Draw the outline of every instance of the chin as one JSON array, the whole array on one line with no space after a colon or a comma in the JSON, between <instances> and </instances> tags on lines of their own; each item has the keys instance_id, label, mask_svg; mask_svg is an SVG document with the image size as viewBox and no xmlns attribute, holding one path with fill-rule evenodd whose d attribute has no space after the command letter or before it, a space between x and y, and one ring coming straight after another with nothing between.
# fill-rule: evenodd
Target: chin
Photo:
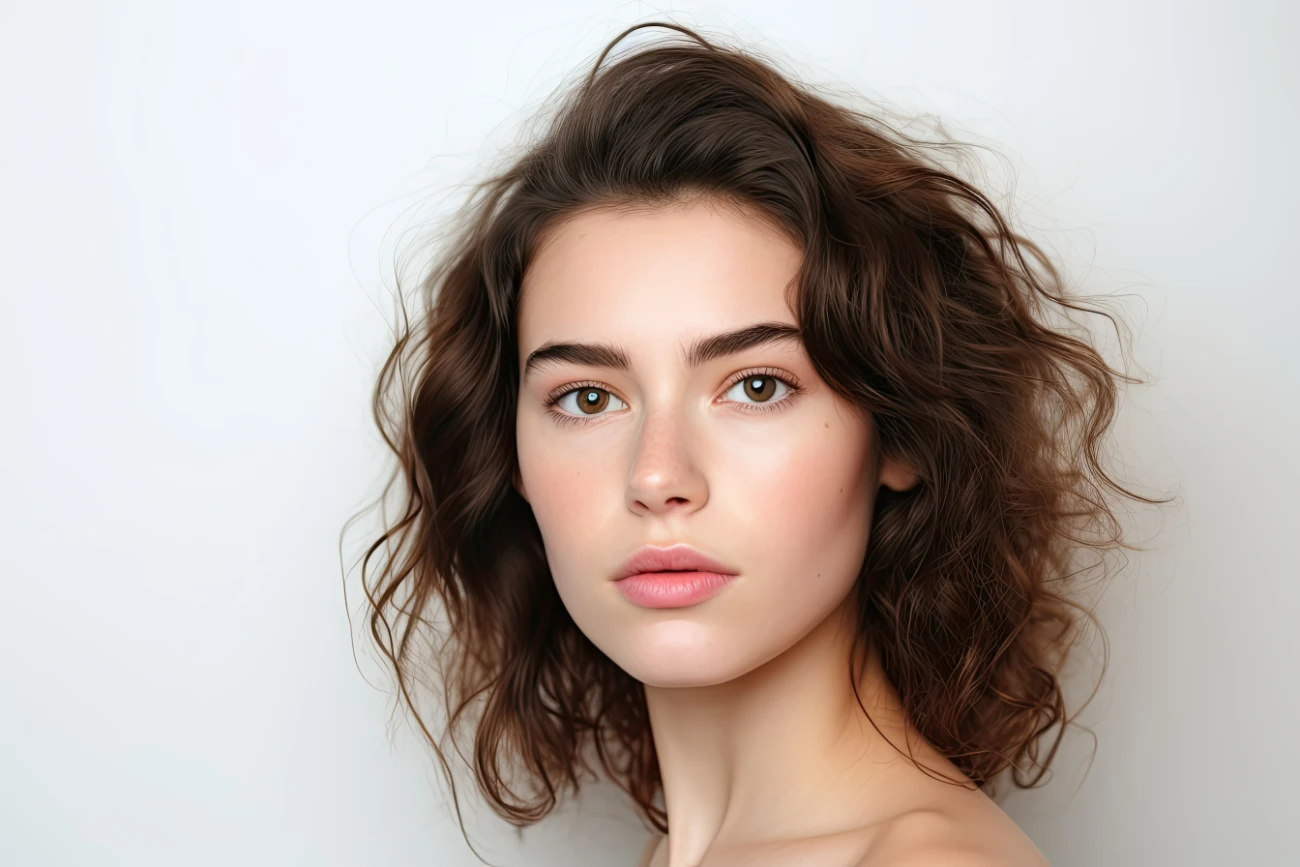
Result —
<instances>
[{"instance_id":1,"label":"chin","mask_svg":"<svg viewBox=\"0 0 1300 867\"><path fill-rule=\"evenodd\" d=\"M647 686L661 688L693 688L713 686L733 680L740 675L735 671L723 669L716 670L712 667L702 667L689 661L684 664L672 664L656 659L652 664L624 668L634 678Z\"/></svg>"},{"instance_id":2,"label":"chin","mask_svg":"<svg viewBox=\"0 0 1300 867\"><path fill-rule=\"evenodd\" d=\"M716 633L702 629L700 624L687 621L657 623L634 643L622 635L616 646L600 648L624 671L647 686L666 688L684 688L712 686L734 680L759 667L770 654L741 653L733 639L722 641Z\"/></svg>"}]
</instances>

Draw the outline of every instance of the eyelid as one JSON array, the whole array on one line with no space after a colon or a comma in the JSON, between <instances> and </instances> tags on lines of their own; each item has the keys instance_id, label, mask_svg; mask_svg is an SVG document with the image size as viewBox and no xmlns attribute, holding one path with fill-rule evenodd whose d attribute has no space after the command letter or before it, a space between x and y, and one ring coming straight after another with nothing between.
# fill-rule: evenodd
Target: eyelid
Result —
<instances>
[{"instance_id":1,"label":"eyelid","mask_svg":"<svg viewBox=\"0 0 1300 867\"><path fill-rule=\"evenodd\" d=\"M803 390L802 383L793 374L770 367L763 367L744 370L732 376L723 388L723 393L730 390L736 384L750 378L768 377L777 379L786 383L792 393L797 393Z\"/></svg>"}]
</instances>

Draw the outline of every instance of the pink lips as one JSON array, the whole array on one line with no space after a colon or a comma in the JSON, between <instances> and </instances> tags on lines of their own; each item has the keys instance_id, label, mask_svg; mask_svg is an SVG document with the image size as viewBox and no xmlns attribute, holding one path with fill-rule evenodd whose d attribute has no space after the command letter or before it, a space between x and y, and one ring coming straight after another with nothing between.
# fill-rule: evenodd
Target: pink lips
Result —
<instances>
[{"instance_id":1,"label":"pink lips","mask_svg":"<svg viewBox=\"0 0 1300 867\"><path fill-rule=\"evenodd\" d=\"M646 608L674 608L694 605L713 596L736 576L735 570L706 557L688 545L680 544L668 548L642 547L629 558L615 577L615 581L620 591L629 601Z\"/></svg>"}]
</instances>

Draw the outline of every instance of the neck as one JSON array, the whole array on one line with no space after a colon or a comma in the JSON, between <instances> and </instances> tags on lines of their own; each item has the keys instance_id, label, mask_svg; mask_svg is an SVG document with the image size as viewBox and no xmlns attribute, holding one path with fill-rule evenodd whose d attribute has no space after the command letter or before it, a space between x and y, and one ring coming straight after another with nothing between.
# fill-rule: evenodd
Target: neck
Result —
<instances>
[{"instance_id":1,"label":"neck","mask_svg":"<svg viewBox=\"0 0 1300 867\"><path fill-rule=\"evenodd\" d=\"M959 778L961 774L911 727L873 649L869 649L858 682L858 697L854 696L849 666L855 626L850 598L791 649L740 678L716 685L690 688L646 687L647 705L662 778L669 828L668 863L674 867L698 865L708 852L754 844L827 835L859 828L889 809L888 784L919 772L906 755L909 744L917 759L938 772Z\"/></svg>"}]
</instances>

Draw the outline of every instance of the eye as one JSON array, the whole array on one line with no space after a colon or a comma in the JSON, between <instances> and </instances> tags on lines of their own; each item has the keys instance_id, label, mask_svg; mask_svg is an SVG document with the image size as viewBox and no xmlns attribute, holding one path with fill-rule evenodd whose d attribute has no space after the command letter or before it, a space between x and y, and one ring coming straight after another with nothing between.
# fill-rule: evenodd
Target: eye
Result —
<instances>
[{"instance_id":1,"label":"eye","mask_svg":"<svg viewBox=\"0 0 1300 867\"><path fill-rule=\"evenodd\" d=\"M555 398L550 405L558 406L571 416L579 418L602 414L605 409L609 408L611 400L619 405L614 407L614 410L627 407L622 401L607 390L596 386L585 385L570 390Z\"/></svg>"},{"instance_id":2,"label":"eye","mask_svg":"<svg viewBox=\"0 0 1300 867\"><path fill-rule=\"evenodd\" d=\"M766 412L780 410L790 403L794 396L805 390L792 375L765 368L747 371L733 379L723 395L747 412ZM544 403L547 412L560 424L581 424L593 421L598 417L627 407L626 403L605 388L593 382L570 385L563 391L548 398Z\"/></svg>"},{"instance_id":3,"label":"eye","mask_svg":"<svg viewBox=\"0 0 1300 867\"><path fill-rule=\"evenodd\" d=\"M764 370L748 371L732 383L725 394L748 411L773 411L781 408L797 394L805 390L788 374L778 374L774 371Z\"/></svg>"}]
</instances>

